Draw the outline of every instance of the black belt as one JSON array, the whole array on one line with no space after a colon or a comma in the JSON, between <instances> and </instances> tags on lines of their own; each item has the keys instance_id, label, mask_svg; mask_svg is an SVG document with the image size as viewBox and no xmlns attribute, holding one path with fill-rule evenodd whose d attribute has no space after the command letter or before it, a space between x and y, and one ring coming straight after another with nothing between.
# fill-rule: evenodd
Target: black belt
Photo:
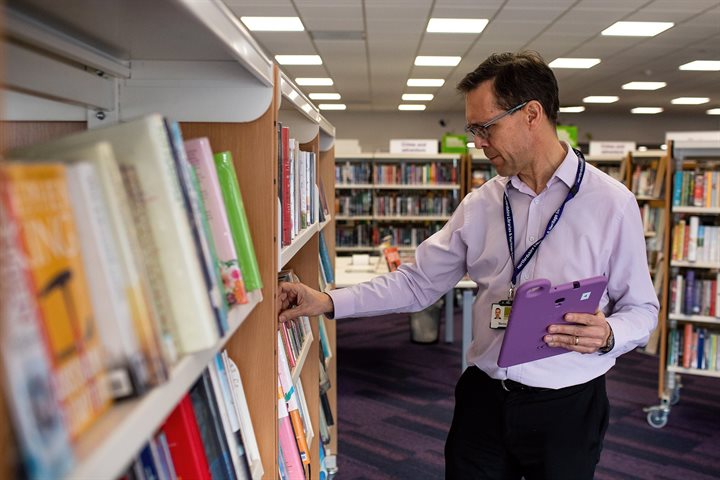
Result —
<instances>
[{"instance_id":1,"label":"black belt","mask_svg":"<svg viewBox=\"0 0 720 480\"><path fill-rule=\"evenodd\" d=\"M503 389L508 392L542 392L554 390L550 388L539 387L535 387L529 386L509 379L499 380Z\"/></svg>"}]
</instances>

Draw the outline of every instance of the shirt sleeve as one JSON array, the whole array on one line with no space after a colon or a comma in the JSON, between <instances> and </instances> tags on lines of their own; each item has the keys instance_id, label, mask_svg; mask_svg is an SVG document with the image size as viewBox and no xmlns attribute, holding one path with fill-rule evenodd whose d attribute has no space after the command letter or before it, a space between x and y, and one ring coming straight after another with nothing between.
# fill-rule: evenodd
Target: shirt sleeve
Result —
<instances>
[{"instance_id":1,"label":"shirt sleeve","mask_svg":"<svg viewBox=\"0 0 720 480\"><path fill-rule=\"evenodd\" d=\"M616 345L607 355L617 357L641 345L647 344L650 335L657 325L659 306L658 298L648 271L645 240L640 211L633 196L629 198L619 219L618 229L614 232L613 245L609 270L608 294L613 303L612 312L607 319L613 330Z\"/></svg>"},{"instance_id":2,"label":"shirt sleeve","mask_svg":"<svg viewBox=\"0 0 720 480\"><path fill-rule=\"evenodd\" d=\"M434 303L449 290L465 275L467 268L466 259L467 247L463 237L463 228L465 224L465 205L462 201L450 219L443 228L420 244L416 249L415 264L401 264L397 271L379 276L370 281L346 288L334 290L329 292L335 307L335 318L370 316L393 313L419 311Z\"/></svg>"}]
</instances>

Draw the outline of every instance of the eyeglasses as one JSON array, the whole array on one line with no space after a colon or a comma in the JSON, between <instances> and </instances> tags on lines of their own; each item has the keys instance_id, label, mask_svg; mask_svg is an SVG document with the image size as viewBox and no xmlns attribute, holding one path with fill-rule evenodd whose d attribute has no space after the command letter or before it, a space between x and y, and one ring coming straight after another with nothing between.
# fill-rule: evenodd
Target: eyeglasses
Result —
<instances>
[{"instance_id":1,"label":"eyeglasses","mask_svg":"<svg viewBox=\"0 0 720 480\"><path fill-rule=\"evenodd\" d=\"M529 102L526 101L504 112L485 123L480 125L476 124L469 124L465 126L465 131L473 135L473 137L479 137L483 139L488 139L490 134L489 129L492 126L504 117L512 114L519 110Z\"/></svg>"}]
</instances>

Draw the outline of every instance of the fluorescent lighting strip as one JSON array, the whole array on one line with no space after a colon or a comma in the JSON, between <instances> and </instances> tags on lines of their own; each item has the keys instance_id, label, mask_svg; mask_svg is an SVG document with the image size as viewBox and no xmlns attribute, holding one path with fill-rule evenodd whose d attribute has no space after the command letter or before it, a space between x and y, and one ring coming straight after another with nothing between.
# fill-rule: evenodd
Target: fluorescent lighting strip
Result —
<instances>
[{"instance_id":1,"label":"fluorescent lighting strip","mask_svg":"<svg viewBox=\"0 0 720 480\"><path fill-rule=\"evenodd\" d=\"M330 78L319 78L303 77L299 77L295 79L295 84L302 86L332 86L334 81Z\"/></svg>"},{"instance_id":2,"label":"fluorescent lighting strip","mask_svg":"<svg viewBox=\"0 0 720 480\"><path fill-rule=\"evenodd\" d=\"M681 70L694 71L720 71L720 61L702 60L697 60L679 66L678 68Z\"/></svg>"},{"instance_id":3,"label":"fluorescent lighting strip","mask_svg":"<svg viewBox=\"0 0 720 480\"><path fill-rule=\"evenodd\" d=\"M710 115L720 115L720 108L714 108L706 111L707 114Z\"/></svg>"},{"instance_id":4,"label":"fluorescent lighting strip","mask_svg":"<svg viewBox=\"0 0 720 480\"><path fill-rule=\"evenodd\" d=\"M662 112L664 108L658 107L636 107L631 109L631 113L636 114L657 114Z\"/></svg>"},{"instance_id":5,"label":"fluorescent lighting strip","mask_svg":"<svg viewBox=\"0 0 720 480\"><path fill-rule=\"evenodd\" d=\"M562 57L554 60L548 65L552 68L564 68L587 69L591 68L601 62L601 60L597 58L562 58Z\"/></svg>"},{"instance_id":6,"label":"fluorescent lighting strip","mask_svg":"<svg viewBox=\"0 0 720 480\"><path fill-rule=\"evenodd\" d=\"M444 79L420 78L412 78L407 80L407 87L440 87L444 85L445 81Z\"/></svg>"},{"instance_id":7,"label":"fluorescent lighting strip","mask_svg":"<svg viewBox=\"0 0 720 480\"><path fill-rule=\"evenodd\" d=\"M559 110L560 113L579 113L584 112L586 108L583 106L570 106L566 107L560 107Z\"/></svg>"},{"instance_id":8,"label":"fluorescent lighting strip","mask_svg":"<svg viewBox=\"0 0 720 480\"><path fill-rule=\"evenodd\" d=\"M426 109L426 105L416 104L402 104L398 105L398 110L405 111L422 111Z\"/></svg>"},{"instance_id":9,"label":"fluorescent lighting strip","mask_svg":"<svg viewBox=\"0 0 720 480\"><path fill-rule=\"evenodd\" d=\"M613 103L619 100L619 96L590 96L583 98L583 103Z\"/></svg>"},{"instance_id":10,"label":"fluorescent lighting strip","mask_svg":"<svg viewBox=\"0 0 720 480\"><path fill-rule=\"evenodd\" d=\"M402 100L405 101L430 101L434 98L434 94L403 94L402 96Z\"/></svg>"},{"instance_id":11,"label":"fluorescent lighting strip","mask_svg":"<svg viewBox=\"0 0 720 480\"><path fill-rule=\"evenodd\" d=\"M415 66L457 66L461 60L461 56L417 56L414 63Z\"/></svg>"},{"instance_id":12,"label":"fluorescent lighting strip","mask_svg":"<svg viewBox=\"0 0 720 480\"><path fill-rule=\"evenodd\" d=\"M322 58L318 55L275 55L276 61L281 65L322 65Z\"/></svg>"},{"instance_id":13,"label":"fluorescent lighting strip","mask_svg":"<svg viewBox=\"0 0 720 480\"><path fill-rule=\"evenodd\" d=\"M346 107L347 108L345 104L319 104L318 107L321 110L346 110Z\"/></svg>"},{"instance_id":14,"label":"fluorescent lighting strip","mask_svg":"<svg viewBox=\"0 0 720 480\"><path fill-rule=\"evenodd\" d=\"M338 93L310 93L309 98L313 100L340 100L342 96Z\"/></svg>"},{"instance_id":15,"label":"fluorescent lighting strip","mask_svg":"<svg viewBox=\"0 0 720 480\"><path fill-rule=\"evenodd\" d=\"M657 90L666 86L666 82L645 82L638 81L634 82L630 82L625 84L620 87L625 90L646 90L650 91L653 90Z\"/></svg>"},{"instance_id":16,"label":"fluorescent lighting strip","mask_svg":"<svg viewBox=\"0 0 720 480\"><path fill-rule=\"evenodd\" d=\"M664 31L674 26L674 23L670 22L637 22L619 21L602 31L600 35L609 36L627 36L650 37L655 36Z\"/></svg>"},{"instance_id":17,"label":"fluorescent lighting strip","mask_svg":"<svg viewBox=\"0 0 720 480\"><path fill-rule=\"evenodd\" d=\"M670 103L677 105L698 105L707 103L711 100L707 97L677 97L679 98L672 99Z\"/></svg>"}]
</instances>

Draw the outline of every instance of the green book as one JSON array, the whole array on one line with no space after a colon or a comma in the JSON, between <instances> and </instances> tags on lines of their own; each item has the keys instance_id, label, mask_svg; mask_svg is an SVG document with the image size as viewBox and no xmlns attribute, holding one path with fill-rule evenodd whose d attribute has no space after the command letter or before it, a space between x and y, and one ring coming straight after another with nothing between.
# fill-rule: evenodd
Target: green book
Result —
<instances>
[{"instance_id":1,"label":"green book","mask_svg":"<svg viewBox=\"0 0 720 480\"><path fill-rule=\"evenodd\" d=\"M248 291L253 291L262 287L262 282L258 266L251 234L233 162L231 153L227 151L214 154L214 158L223 199L227 211L228 221L239 260L241 270Z\"/></svg>"}]
</instances>

